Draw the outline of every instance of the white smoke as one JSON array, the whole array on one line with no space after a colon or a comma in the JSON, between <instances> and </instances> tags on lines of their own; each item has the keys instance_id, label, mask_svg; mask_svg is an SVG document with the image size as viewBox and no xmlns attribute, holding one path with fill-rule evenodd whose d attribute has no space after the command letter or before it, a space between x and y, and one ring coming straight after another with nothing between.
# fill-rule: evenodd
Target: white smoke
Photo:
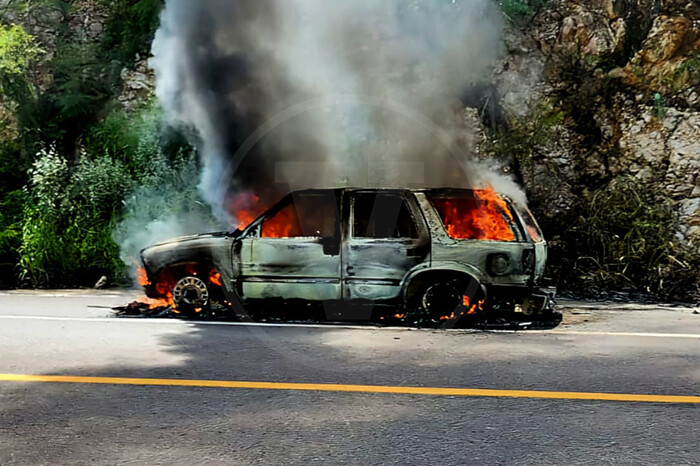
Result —
<instances>
[{"instance_id":1,"label":"white smoke","mask_svg":"<svg viewBox=\"0 0 700 466\"><path fill-rule=\"evenodd\" d=\"M316 164L322 169L298 172L293 187L317 187L333 185L398 184L478 187L487 182L521 201L525 198L514 183L470 160L470 131L463 117L461 97L471 88L487 81L494 62L503 53L501 16L493 0L299 0L167 0L153 47L152 65L157 73L157 97L169 118L197 129L203 166L199 188L218 218L231 223L227 195L237 190L270 191L280 164ZM416 165L423 167L418 178L410 180L402 174Z\"/></svg>"}]
</instances>

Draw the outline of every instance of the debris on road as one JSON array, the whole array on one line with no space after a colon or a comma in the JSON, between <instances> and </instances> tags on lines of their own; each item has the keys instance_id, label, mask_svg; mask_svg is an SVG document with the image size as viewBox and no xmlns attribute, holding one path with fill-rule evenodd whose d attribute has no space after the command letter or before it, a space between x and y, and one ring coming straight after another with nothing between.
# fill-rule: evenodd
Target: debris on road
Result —
<instances>
[{"instance_id":1,"label":"debris on road","mask_svg":"<svg viewBox=\"0 0 700 466\"><path fill-rule=\"evenodd\" d=\"M238 313L231 308L214 303L207 308L194 315L187 315L168 305L154 305L153 300L145 299L141 301L135 301L127 305L113 308L116 318L149 318L180 319L200 321L280 323L311 324L322 324L349 323L345 321L334 319L326 314L323 307L297 303L263 308L258 307ZM381 317L365 321L352 321L352 325L365 326L385 326L415 328L454 329L507 330L549 329L559 326L562 320L561 313L554 313L549 320L534 320L530 317L507 312L492 312L487 316L467 316L456 322L434 321L424 316L420 317L412 313L400 314L389 311L381 313Z\"/></svg>"},{"instance_id":2,"label":"debris on road","mask_svg":"<svg viewBox=\"0 0 700 466\"><path fill-rule=\"evenodd\" d=\"M96 283L94 286L94 289L102 289L107 285L108 281L108 280L107 276L102 276Z\"/></svg>"}]
</instances>

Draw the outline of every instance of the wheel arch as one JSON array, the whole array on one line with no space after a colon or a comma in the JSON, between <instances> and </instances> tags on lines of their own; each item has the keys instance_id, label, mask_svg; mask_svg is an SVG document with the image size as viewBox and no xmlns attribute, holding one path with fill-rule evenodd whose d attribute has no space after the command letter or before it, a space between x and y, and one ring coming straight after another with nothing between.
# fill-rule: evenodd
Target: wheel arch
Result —
<instances>
[{"instance_id":1,"label":"wheel arch","mask_svg":"<svg viewBox=\"0 0 700 466\"><path fill-rule=\"evenodd\" d=\"M174 261L170 263L165 263L155 272L154 277L156 282L162 274L168 272L173 272L171 273L179 272L178 275L183 275L191 274L196 275L202 272L205 268L210 269L218 270L212 261L208 260L182 260L178 261ZM194 272L188 271L188 267L194 267L198 270Z\"/></svg>"},{"instance_id":2,"label":"wheel arch","mask_svg":"<svg viewBox=\"0 0 700 466\"><path fill-rule=\"evenodd\" d=\"M464 277L477 282L488 301L487 289L483 279L484 274L477 268L467 264L451 263L442 263L431 267L417 268L407 274L402 287L402 300L405 305L412 293L425 282L440 277Z\"/></svg>"},{"instance_id":3,"label":"wheel arch","mask_svg":"<svg viewBox=\"0 0 700 466\"><path fill-rule=\"evenodd\" d=\"M150 290L156 291L157 287L156 285L161 279L163 273L172 271L171 277L165 277L167 281L171 282L177 277L182 278L188 274L187 266L195 266L208 286L214 285L219 287L227 304L236 309L238 313L242 312L241 300L237 292L229 283L230 278L224 267L218 267L215 260L211 257L206 257L195 260L184 260L174 261L164 264L154 275L154 280ZM210 274L212 270L219 274L219 283L213 283ZM160 296L149 296L150 297L162 297Z\"/></svg>"}]
</instances>

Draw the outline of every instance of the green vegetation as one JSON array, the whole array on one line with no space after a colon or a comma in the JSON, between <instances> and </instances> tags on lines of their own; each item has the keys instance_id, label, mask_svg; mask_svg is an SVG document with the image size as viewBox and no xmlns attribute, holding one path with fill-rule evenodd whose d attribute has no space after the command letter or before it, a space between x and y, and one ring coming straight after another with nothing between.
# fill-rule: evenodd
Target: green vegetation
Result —
<instances>
[{"instance_id":1,"label":"green vegetation","mask_svg":"<svg viewBox=\"0 0 700 466\"><path fill-rule=\"evenodd\" d=\"M536 166L535 162L540 148L548 141L555 137L553 130L564 121L565 113L550 100L544 100L539 103L526 118L513 118L508 120L506 127L493 129L491 132L486 150L498 158L513 166L517 175L521 177L521 181L533 180L536 175L535 170Z\"/></svg>"},{"instance_id":2,"label":"green vegetation","mask_svg":"<svg viewBox=\"0 0 700 466\"><path fill-rule=\"evenodd\" d=\"M158 189L163 185L173 186L173 197L198 202L195 181L189 174L197 170L193 149L180 139L165 144L161 133L158 109L150 104L128 115L114 101L121 88L121 69L134 63L137 53L146 56L162 4L161 0L106 0L101 3L108 14L104 32L98 40L87 40L69 26L73 2L57 0L9 0L0 9L0 184L0 285L62 286L93 285L100 276L107 275L112 283L125 282L126 270L114 235L136 186L141 190ZM48 31L55 35L50 45L52 52L48 59L38 36ZM168 206L160 206L166 214Z\"/></svg>"},{"instance_id":3,"label":"green vegetation","mask_svg":"<svg viewBox=\"0 0 700 466\"><path fill-rule=\"evenodd\" d=\"M654 107L654 116L659 119L663 119L665 116L665 109L662 97L660 93L655 93L653 97Z\"/></svg>"},{"instance_id":4,"label":"green vegetation","mask_svg":"<svg viewBox=\"0 0 700 466\"><path fill-rule=\"evenodd\" d=\"M662 190L651 188L632 178L613 177L603 166L597 175L584 179L572 179L572 174L551 155L559 150L582 150L570 147L572 142L562 141L561 146L551 143L561 138L560 128L575 126L577 135L584 135L585 125L579 125L576 119L589 112L591 103L586 103L582 92L563 95L560 101L541 101L527 117L507 121L507 128L492 131L488 139L494 142L485 150L512 167L520 182L528 188L530 206L544 229L550 242L549 274L558 278L559 289L594 298L608 297L611 291L681 300L693 299L700 295L700 252L681 242L674 236L679 227L673 202ZM593 186L591 190L574 191L570 205L563 210L567 214L560 214L555 204L566 190L582 186ZM587 137L602 150L606 150L599 142L598 135L592 133ZM568 99L578 102L579 106L572 112ZM615 157L612 149L602 157ZM583 177L577 166L576 176Z\"/></svg>"},{"instance_id":5,"label":"green vegetation","mask_svg":"<svg viewBox=\"0 0 700 466\"><path fill-rule=\"evenodd\" d=\"M40 153L30 172L30 183L27 189L27 200L22 234L21 261L21 277L36 286L53 284L60 285L86 284L103 274L110 275L121 270L117 245L111 239L111 232L114 226L114 220L120 211L121 201L130 185L128 177L122 165L107 157L89 158L85 155L72 169L64 158L57 155L53 149Z\"/></svg>"},{"instance_id":6,"label":"green vegetation","mask_svg":"<svg viewBox=\"0 0 700 466\"><path fill-rule=\"evenodd\" d=\"M158 16L164 4L164 0L101 0L103 4L107 5L112 9L112 14L106 25L101 48L114 59L129 66L138 54L143 52L144 44L148 44L155 33L158 25Z\"/></svg>"},{"instance_id":7,"label":"green vegetation","mask_svg":"<svg viewBox=\"0 0 700 466\"><path fill-rule=\"evenodd\" d=\"M516 22L527 20L547 5L550 0L500 0L500 5L504 13L511 21Z\"/></svg>"},{"instance_id":8,"label":"green vegetation","mask_svg":"<svg viewBox=\"0 0 700 466\"><path fill-rule=\"evenodd\" d=\"M26 71L30 63L37 58L42 51L35 43L33 37L22 27L18 25L0 25L0 74L5 81L9 77L20 75Z\"/></svg>"},{"instance_id":9,"label":"green vegetation","mask_svg":"<svg viewBox=\"0 0 700 466\"><path fill-rule=\"evenodd\" d=\"M208 210L201 201L197 192L197 179L190 174L198 171L194 150L183 146L171 157L161 148L158 108L150 108L130 116L122 113L112 114L87 138L92 142L87 147L105 147L104 152L81 151L78 163L71 164L53 149L40 151L29 173L30 179L27 187L20 250L20 280L35 286L63 286L92 285L102 274L110 277L112 283L127 282L127 270L115 238L115 230L129 228L120 223L122 219L143 216L143 208L149 220L177 212L198 211L203 217ZM155 197L169 200L157 203L149 202ZM162 196L151 196L157 190Z\"/></svg>"},{"instance_id":10,"label":"green vegetation","mask_svg":"<svg viewBox=\"0 0 700 466\"><path fill-rule=\"evenodd\" d=\"M674 237L676 222L672 201L660 191L647 188L632 178L619 178L583 197L581 202L584 207L563 241L562 250L558 252L562 258L561 271L568 289L604 295L607 290L620 290L635 293L650 293L667 297L684 298L696 291L699 277L695 266L700 258L697 252L678 243Z\"/></svg>"},{"instance_id":11,"label":"green vegetation","mask_svg":"<svg viewBox=\"0 0 700 466\"><path fill-rule=\"evenodd\" d=\"M700 84L700 50L695 50L675 71L675 75L674 77L687 87L689 85L696 85Z\"/></svg>"}]
</instances>

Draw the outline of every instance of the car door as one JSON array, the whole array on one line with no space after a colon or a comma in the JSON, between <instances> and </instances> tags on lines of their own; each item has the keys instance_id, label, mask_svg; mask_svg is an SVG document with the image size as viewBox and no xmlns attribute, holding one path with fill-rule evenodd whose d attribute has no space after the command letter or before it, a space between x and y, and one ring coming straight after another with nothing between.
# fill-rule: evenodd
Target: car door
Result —
<instances>
[{"instance_id":1,"label":"car door","mask_svg":"<svg viewBox=\"0 0 700 466\"><path fill-rule=\"evenodd\" d=\"M358 300L386 300L396 298L400 294L402 281L407 272L417 265L425 261L430 251L430 241L429 232L413 194L407 191L367 190L352 191L349 197L350 215L343 259L343 290L345 299Z\"/></svg>"},{"instance_id":2,"label":"car door","mask_svg":"<svg viewBox=\"0 0 700 466\"><path fill-rule=\"evenodd\" d=\"M341 298L340 271L340 221L338 194L332 190L292 193L255 223L241 243L240 249L241 267L241 289L244 299L281 298L285 299L336 300Z\"/></svg>"}]
</instances>

